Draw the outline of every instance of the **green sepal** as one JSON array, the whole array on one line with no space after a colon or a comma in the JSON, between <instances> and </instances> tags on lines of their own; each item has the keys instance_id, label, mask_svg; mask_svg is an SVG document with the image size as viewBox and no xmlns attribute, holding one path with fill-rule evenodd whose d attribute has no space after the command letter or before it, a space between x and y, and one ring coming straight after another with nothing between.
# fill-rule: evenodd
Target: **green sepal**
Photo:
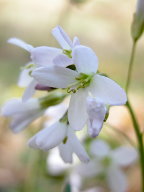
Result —
<instances>
[{"instance_id":1,"label":"green sepal","mask_svg":"<svg viewBox=\"0 0 144 192\"><path fill-rule=\"evenodd\" d=\"M39 99L40 105L42 109L48 108L48 107L56 105L61 103L67 95L67 94L63 92L54 91L52 92L46 96Z\"/></svg>"}]
</instances>

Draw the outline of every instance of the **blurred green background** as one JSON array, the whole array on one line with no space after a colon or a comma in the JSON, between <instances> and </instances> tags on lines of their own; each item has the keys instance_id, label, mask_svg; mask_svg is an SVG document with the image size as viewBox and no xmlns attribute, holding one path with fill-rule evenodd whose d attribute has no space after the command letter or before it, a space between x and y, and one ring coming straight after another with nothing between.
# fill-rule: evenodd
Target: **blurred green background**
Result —
<instances>
[{"instance_id":1,"label":"blurred green background","mask_svg":"<svg viewBox=\"0 0 144 192\"><path fill-rule=\"evenodd\" d=\"M15 37L20 38L34 46L39 46L43 45L50 46L59 46L51 34L51 29L57 25L61 25L64 29L71 37L78 36L80 40L81 44L92 47L95 51L99 59L99 68L101 72L108 74L111 78L115 80L124 88L125 84L128 67L129 58L132 45L132 41L130 35L130 29L136 2L135 0L83 0L0 0L0 94L0 102L1 106L8 99L22 95L23 90L17 87L16 84L21 67L29 61L29 53L18 47L8 44L7 41L10 37ZM23 181L23 170L26 167L20 161L22 151L29 150L25 153L36 153L27 149L26 148L26 143L27 135L25 132L15 136L9 130L8 124L6 119L1 118L0 127L0 153L3 157L0 157L0 187L1 185L0 191L16 191L10 187L15 186L20 180ZM144 70L144 37L142 37L138 45L133 74L133 79L130 88L132 102L135 107L141 125L144 126L143 120L144 116L144 105L142 97L144 96L144 80L143 76ZM129 131L131 128L130 120L126 111L123 107L119 107L119 110L114 108L111 112L111 116L109 120L112 124L123 130L133 138L134 136L133 132ZM49 190L44 190L50 192L57 192L59 188L50 188L52 186L54 187L55 180L51 180L45 181L41 181L48 184ZM57 187L63 185L56 179ZM22 191L19 187L18 191ZM117 115L114 114L118 111Z\"/></svg>"}]
</instances>

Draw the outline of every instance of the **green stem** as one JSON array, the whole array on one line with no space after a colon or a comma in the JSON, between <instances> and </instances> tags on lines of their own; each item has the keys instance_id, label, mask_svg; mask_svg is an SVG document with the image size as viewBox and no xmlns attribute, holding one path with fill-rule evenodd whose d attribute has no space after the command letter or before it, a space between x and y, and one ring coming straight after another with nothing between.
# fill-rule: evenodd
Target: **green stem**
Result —
<instances>
[{"instance_id":1,"label":"green stem","mask_svg":"<svg viewBox=\"0 0 144 192\"><path fill-rule=\"evenodd\" d=\"M128 100L126 107L127 106L128 109L131 116L132 121L134 128L138 143L139 154L140 158L141 171L142 181L142 192L144 192L144 150L143 141L143 137L140 131L140 128L137 120L132 108L131 104L130 104Z\"/></svg>"},{"instance_id":2,"label":"green stem","mask_svg":"<svg viewBox=\"0 0 144 192\"><path fill-rule=\"evenodd\" d=\"M144 192L144 150L143 139L137 119L135 115L132 107L128 100L127 104L126 105L129 112L130 113L133 125L137 140L138 144L138 148L140 160L141 172L142 186L141 191ZM137 40L136 40L134 41L133 42L133 43L130 59L128 71L128 74L126 84L126 93L128 94L130 82L131 82L132 71L133 67L134 59L135 55L136 47Z\"/></svg>"},{"instance_id":3,"label":"green stem","mask_svg":"<svg viewBox=\"0 0 144 192\"><path fill-rule=\"evenodd\" d=\"M126 89L125 87L126 93L128 93L128 91L131 79L132 74L132 70L134 61L135 54L136 46L137 41L134 41L133 44L131 54L129 65L127 78L126 85Z\"/></svg>"}]
</instances>

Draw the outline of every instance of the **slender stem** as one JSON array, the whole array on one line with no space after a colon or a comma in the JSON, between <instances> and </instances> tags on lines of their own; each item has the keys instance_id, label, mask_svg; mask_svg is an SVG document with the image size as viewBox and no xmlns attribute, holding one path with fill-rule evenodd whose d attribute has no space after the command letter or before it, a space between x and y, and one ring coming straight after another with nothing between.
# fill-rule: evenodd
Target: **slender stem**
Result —
<instances>
[{"instance_id":1,"label":"slender stem","mask_svg":"<svg viewBox=\"0 0 144 192\"><path fill-rule=\"evenodd\" d=\"M126 85L126 89L125 87L126 93L128 93L128 91L131 79L132 71L134 60L135 55L136 45L137 41L134 41L133 44L131 53L129 65L127 78Z\"/></svg>"},{"instance_id":2,"label":"slender stem","mask_svg":"<svg viewBox=\"0 0 144 192\"><path fill-rule=\"evenodd\" d=\"M126 105L129 112L130 113L133 125L137 140L138 144L139 155L140 159L141 171L142 186L141 191L144 192L144 148L143 139L137 119L135 115L132 107L129 101L129 99ZM136 49L136 45L137 41L133 41L133 43L130 59L128 71L127 81L126 82L126 93L128 94L130 82L131 82L131 78L133 66L135 54Z\"/></svg>"},{"instance_id":3,"label":"slender stem","mask_svg":"<svg viewBox=\"0 0 144 192\"><path fill-rule=\"evenodd\" d=\"M138 141L138 145L140 160L141 169L142 179L142 192L144 192L144 150L143 141L143 137L140 131L140 128L135 115L132 108L131 104L130 104L128 100L126 107L127 106L128 109L131 116L131 117L133 124L136 136Z\"/></svg>"}]
</instances>

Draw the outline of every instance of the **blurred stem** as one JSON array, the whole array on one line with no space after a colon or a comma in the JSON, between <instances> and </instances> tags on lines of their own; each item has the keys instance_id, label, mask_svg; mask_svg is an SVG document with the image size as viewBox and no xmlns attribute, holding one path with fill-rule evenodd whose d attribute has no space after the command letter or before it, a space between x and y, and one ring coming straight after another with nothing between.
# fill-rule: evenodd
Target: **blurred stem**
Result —
<instances>
[{"instance_id":1,"label":"blurred stem","mask_svg":"<svg viewBox=\"0 0 144 192\"><path fill-rule=\"evenodd\" d=\"M126 84L126 88L124 89L126 89L126 93L128 93L129 86L131 81L132 72L134 60L136 48L136 45L137 41L133 41L132 49L130 58L128 72Z\"/></svg>"},{"instance_id":2,"label":"blurred stem","mask_svg":"<svg viewBox=\"0 0 144 192\"><path fill-rule=\"evenodd\" d=\"M130 104L128 100L126 107L127 106L128 109L131 116L132 121L134 128L138 143L139 154L140 158L141 171L142 181L141 179L142 185L142 192L144 192L144 151L143 140L143 136L141 132L140 133L140 128L137 120L132 108L131 104Z\"/></svg>"},{"instance_id":3,"label":"blurred stem","mask_svg":"<svg viewBox=\"0 0 144 192\"><path fill-rule=\"evenodd\" d=\"M132 107L129 101L129 98L126 105L131 117L133 125L137 140L138 144L139 155L140 159L141 171L141 179L142 187L141 191L144 192L144 181L143 183L144 179L144 150L143 137L140 130L140 126L139 125L136 117ZM133 41L133 43L130 59L129 65L127 78L126 85L126 93L128 94L130 82L131 82L131 78L133 66L134 60L136 49L137 40Z\"/></svg>"},{"instance_id":4,"label":"blurred stem","mask_svg":"<svg viewBox=\"0 0 144 192\"><path fill-rule=\"evenodd\" d=\"M136 147L136 146L133 140L127 135L122 131L113 126L108 123L106 123L106 127L107 126L113 130L113 131L117 132L117 133L122 135L126 140L127 141L134 147Z\"/></svg>"}]
</instances>

